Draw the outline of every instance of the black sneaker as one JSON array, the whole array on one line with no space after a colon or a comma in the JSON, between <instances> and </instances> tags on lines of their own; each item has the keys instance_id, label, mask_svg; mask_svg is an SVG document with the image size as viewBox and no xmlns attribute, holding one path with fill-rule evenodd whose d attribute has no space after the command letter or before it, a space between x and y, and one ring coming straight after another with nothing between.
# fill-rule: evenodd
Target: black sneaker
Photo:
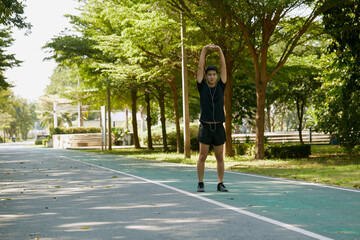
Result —
<instances>
[{"instance_id":1,"label":"black sneaker","mask_svg":"<svg viewBox=\"0 0 360 240\"><path fill-rule=\"evenodd\" d=\"M218 183L217 187L217 191L225 192L229 192L228 191L224 184L221 182L222 183Z\"/></svg>"},{"instance_id":2,"label":"black sneaker","mask_svg":"<svg viewBox=\"0 0 360 240\"><path fill-rule=\"evenodd\" d=\"M204 183L203 182L200 182L198 183L197 192L205 192Z\"/></svg>"}]
</instances>

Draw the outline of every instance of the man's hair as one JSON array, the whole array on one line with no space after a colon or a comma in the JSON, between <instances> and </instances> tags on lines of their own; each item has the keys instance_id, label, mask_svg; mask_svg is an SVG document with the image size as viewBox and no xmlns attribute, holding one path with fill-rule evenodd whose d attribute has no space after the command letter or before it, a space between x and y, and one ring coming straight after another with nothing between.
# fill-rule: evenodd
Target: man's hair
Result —
<instances>
[{"instance_id":1,"label":"man's hair","mask_svg":"<svg viewBox=\"0 0 360 240\"><path fill-rule=\"evenodd\" d=\"M217 72L218 74L218 70L217 67L213 65L210 65L206 67L205 70L205 74L209 73L207 72L210 71L212 70Z\"/></svg>"}]
</instances>

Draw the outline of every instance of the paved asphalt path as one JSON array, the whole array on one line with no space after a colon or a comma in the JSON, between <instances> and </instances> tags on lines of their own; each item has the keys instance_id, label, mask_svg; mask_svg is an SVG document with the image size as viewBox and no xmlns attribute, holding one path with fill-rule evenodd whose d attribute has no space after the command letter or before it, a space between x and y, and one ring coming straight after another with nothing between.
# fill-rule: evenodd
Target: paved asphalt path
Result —
<instances>
[{"instance_id":1,"label":"paved asphalt path","mask_svg":"<svg viewBox=\"0 0 360 240\"><path fill-rule=\"evenodd\" d=\"M136 239L245 239L277 240L308 239L360 239L360 191L352 189L345 189L245 174L226 173L225 177L230 193L220 193L216 191L216 171L206 169L205 193L196 193L196 167L190 166L178 165L111 155L97 154L78 151L48 149L28 146L20 143L0 144L0 239Z\"/></svg>"}]
</instances>

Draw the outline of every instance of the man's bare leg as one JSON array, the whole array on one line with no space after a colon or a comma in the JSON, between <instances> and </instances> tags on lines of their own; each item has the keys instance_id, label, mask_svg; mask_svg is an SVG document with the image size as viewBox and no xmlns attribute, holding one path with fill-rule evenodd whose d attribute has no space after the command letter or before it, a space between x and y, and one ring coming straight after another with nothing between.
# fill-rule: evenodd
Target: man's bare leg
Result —
<instances>
[{"instance_id":1,"label":"man's bare leg","mask_svg":"<svg viewBox=\"0 0 360 240\"><path fill-rule=\"evenodd\" d=\"M199 156L197 164L197 169L199 182L203 182L205 167L205 162L207 158L209 151L210 145L202 144L204 143L199 143Z\"/></svg>"},{"instance_id":2,"label":"man's bare leg","mask_svg":"<svg viewBox=\"0 0 360 240\"><path fill-rule=\"evenodd\" d=\"M223 182L224 172L224 144L219 146L214 146L215 158L216 156L217 164L218 181L219 183Z\"/></svg>"}]
</instances>

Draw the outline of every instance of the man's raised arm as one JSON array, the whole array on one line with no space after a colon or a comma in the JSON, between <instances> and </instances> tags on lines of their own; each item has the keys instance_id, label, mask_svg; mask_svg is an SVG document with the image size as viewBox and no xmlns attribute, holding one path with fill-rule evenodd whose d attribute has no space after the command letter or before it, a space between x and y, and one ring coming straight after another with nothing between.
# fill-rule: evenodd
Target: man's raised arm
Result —
<instances>
[{"instance_id":1,"label":"man's raised arm","mask_svg":"<svg viewBox=\"0 0 360 240\"><path fill-rule=\"evenodd\" d=\"M226 63L224 55L221 48L218 46L217 45L218 52L219 50L220 62L220 74L222 82L225 84L227 80L227 74Z\"/></svg>"},{"instance_id":2,"label":"man's raised arm","mask_svg":"<svg viewBox=\"0 0 360 240\"><path fill-rule=\"evenodd\" d=\"M205 67L206 53L208 49L208 46L211 46L209 45L206 46L204 47L201 52L198 66L197 75L197 82L200 83L201 83L204 78Z\"/></svg>"}]
</instances>

